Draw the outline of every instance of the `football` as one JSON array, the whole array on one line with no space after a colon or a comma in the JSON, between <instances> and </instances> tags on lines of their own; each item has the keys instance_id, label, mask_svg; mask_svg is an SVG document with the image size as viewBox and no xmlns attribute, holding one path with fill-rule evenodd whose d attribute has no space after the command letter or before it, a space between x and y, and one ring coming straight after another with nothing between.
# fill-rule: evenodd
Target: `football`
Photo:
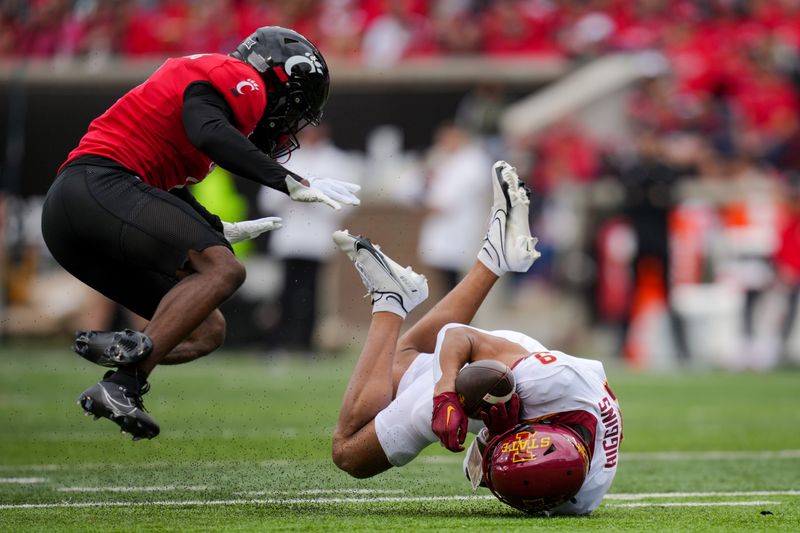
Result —
<instances>
[{"instance_id":1,"label":"football","mask_svg":"<svg viewBox=\"0 0 800 533\"><path fill-rule=\"evenodd\" d=\"M480 410L488 410L493 405L508 401L515 389L515 380L512 370L506 365L496 360L481 360L469 364L460 370L457 376L455 386L458 397L469 418L480 419Z\"/></svg>"}]
</instances>

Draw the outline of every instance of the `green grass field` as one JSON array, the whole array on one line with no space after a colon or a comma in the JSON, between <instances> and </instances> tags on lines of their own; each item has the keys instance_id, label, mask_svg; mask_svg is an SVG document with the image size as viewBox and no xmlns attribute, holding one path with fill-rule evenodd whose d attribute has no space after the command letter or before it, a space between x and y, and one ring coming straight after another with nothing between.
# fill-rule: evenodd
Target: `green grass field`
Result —
<instances>
[{"instance_id":1,"label":"green grass field","mask_svg":"<svg viewBox=\"0 0 800 533\"><path fill-rule=\"evenodd\" d=\"M107 421L82 417L75 400L79 392L97 380L103 372L68 352L4 346L0 350L0 531L53 530L217 530L234 531L271 530L352 531L357 530L618 531L800 531L800 371L760 374L709 373L677 375L637 375L609 369L609 376L623 408L625 437L618 475L610 494L593 516L582 518L531 518L501 504L482 488L474 496L461 470L461 457L433 445L410 465L368 480L355 480L338 471L329 459L330 436L353 358L325 358L296 361L269 361L245 354L221 354L185 366L160 368L145 403L162 427L162 434L152 441L132 442Z\"/></svg>"}]
</instances>

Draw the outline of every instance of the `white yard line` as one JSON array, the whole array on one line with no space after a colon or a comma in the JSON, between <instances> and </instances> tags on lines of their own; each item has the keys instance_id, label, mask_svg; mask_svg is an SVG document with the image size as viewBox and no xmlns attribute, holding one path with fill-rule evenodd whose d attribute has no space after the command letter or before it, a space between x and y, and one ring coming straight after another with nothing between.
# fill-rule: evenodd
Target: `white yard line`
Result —
<instances>
[{"instance_id":1,"label":"white yard line","mask_svg":"<svg viewBox=\"0 0 800 533\"><path fill-rule=\"evenodd\" d=\"M260 428L247 430L239 428L235 430L229 429L219 430L215 428L193 429L170 429L170 438L187 440L205 437L212 437L216 439L225 441L246 438L258 439L271 438L297 438L299 433L296 427L280 427L269 429ZM94 442L97 437L92 432L78 431L34 431L27 434L39 442L57 443L70 442L77 444L85 442ZM330 438L330 433L303 433L312 438Z\"/></svg>"},{"instance_id":2,"label":"white yard line","mask_svg":"<svg viewBox=\"0 0 800 533\"><path fill-rule=\"evenodd\" d=\"M149 492L203 491L217 490L216 487L205 485L182 486L178 485L166 485L162 486L104 486L90 487L78 486L60 487L55 490L59 492L76 493L90 493L99 492L122 493ZM355 488L347 489L329 489L319 488L296 491L245 491L239 494L246 496L269 496L278 497L286 495L309 495L332 494L357 495L383 494L384 495L405 493L405 489L359 489Z\"/></svg>"},{"instance_id":3,"label":"white yard line","mask_svg":"<svg viewBox=\"0 0 800 533\"><path fill-rule=\"evenodd\" d=\"M726 507L749 506L772 505L779 505L781 502L771 501L724 501L722 502L641 502L631 503L611 504L605 505L605 507L618 508L634 508L657 507Z\"/></svg>"},{"instance_id":4,"label":"white yard line","mask_svg":"<svg viewBox=\"0 0 800 533\"><path fill-rule=\"evenodd\" d=\"M699 461L718 461L762 459L767 460L800 459L800 449L789 449L787 450L726 451L672 451L650 452L628 452L622 451L620 455L621 461L642 462ZM421 457L417 462L428 464L440 464L461 463L463 458L456 456L438 456Z\"/></svg>"},{"instance_id":5,"label":"white yard line","mask_svg":"<svg viewBox=\"0 0 800 533\"><path fill-rule=\"evenodd\" d=\"M202 468L214 468L218 467L227 468L242 463L234 460L228 461L210 461L186 463L177 463L173 461L152 461L145 463L108 463L94 462L69 464L69 463L30 464L22 465L0 464L0 472L31 471L41 472L60 471L83 471L100 469L107 470L111 469L122 470L128 470L133 467L140 469L148 468L153 469L161 469L171 467L188 467L193 469ZM296 462L288 459L270 459L256 462L248 465L252 467L269 468L274 467L289 466ZM320 458L318 462L324 462L325 458Z\"/></svg>"},{"instance_id":6,"label":"white yard line","mask_svg":"<svg viewBox=\"0 0 800 533\"><path fill-rule=\"evenodd\" d=\"M81 493L104 492L126 493L131 492L161 492L184 491L202 491L209 490L209 486L205 485L183 486L167 485L165 486L132 486L86 487L77 486L69 487L60 487L56 489L59 492Z\"/></svg>"},{"instance_id":7,"label":"white yard line","mask_svg":"<svg viewBox=\"0 0 800 533\"><path fill-rule=\"evenodd\" d=\"M375 494L403 494L407 491L403 489L366 489L368 488L358 489L353 488L347 489L321 489L293 490L276 491L272 490L245 491L238 494L245 496L272 496L274 497L286 495L308 495L331 494L360 495Z\"/></svg>"},{"instance_id":8,"label":"white yard line","mask_svg":"<svg viewBox=\"0 0 800 533\"><path fill-rule=\"evenodd\" d=\"M401 494L407 492L402 489L368 489L344 488L342 489L308 489L297 492L297 494L305 495L320 494Z\"/></svg>"},{"instance_id":9,"label":"white yard line","mask_svg":"<svg viewBox=\"0 0 800 533\"><path fill-rule=\"evenodd\" d=\"M70 502L7 504L0 505L0 510L17 509L65 508L88 508L148 506L166 507L171 506L215 506L238 505L295 504L352 504L375 503L418 503L440 501L477 501L494 500L494 496L489 495L467 496L451 496L391 497L382 497L366 498L362 497L346 498L282 498L207 500L164 500L145 502ZM685 502L636 502L613 504L606 504L605 507L628 508L653 507L692 507L779 505L778 501L758 500L759 501Z\"/></svg>"},{"instance_id":10,"label":"white yard line","mask_svg":"<svg viewBox=\"0 0 800 533\"><path fill-rule=\"evenodd\" d=\"M36 477L12 477L10 478L0 478L0 484L34 484L46 482L48 478Z\"/></svg>"},{"instance_id":11,"label":"white yard line","mask_svg":"<svg viewBox=\"0 0 800 533\"><path fill-rule=\"evenodd\" d=\"M800 490L784 490L780 491L721 491L699 492L664 492L642 493L610 493L605 496L605 500L627 501L649 499L708 498L713 497L752 497L775 496L800 496ZM354 496L379 495L400 495L408 491L401 489L340 488L328 489L324 488L300 490L270 490L244 491L238 494L250 497L265 496L277 499L292 496L299 498L306 496L333 494ZM121 493L150 492L203 491L217 490L217 487L206 485L181 486L177 485L165 485L161 486L108 486L86 487L80 486L58 487L55 491L70 493L91 493L98 492ZM16 478L20 479L39 479L45 482L45 478Z\"/></svg>"},{"instance_id":12,"label":"white yard line","mask_svg":"<svg viewBox=\"0 0 800 533\"><path fill-rule=\"evenodd\" d=\"M766 496L800 496L800 490L786 490L784 491L741 491L719 492L672 492L650 493L611 493L606 495L603 499L610 500L636 500L652 498L682 498L715 497L743 497Z\"/></svg>"},{"instance_id":13,"label":"white yard line","mask_svg":"<svg viewBox=\"0 0 800 533\"><path fill-rule=\"evenodd\" d=\"M621 461L651 461L656 462L669 461L767 459L800 459L800 449L788 449L786 450L726 451L711 451L627 452L622 452ZM77 463L75 464L36 464L18 465L0 464L0 472L32 471L39 472L64 470L69 471L101 469L129 469L132 465L119 463ZM199 467L228 467L239 463L235 461L211 461L198 464L194 463L183 465L179 463L164 461L156 461L134 465L139 469L146 468L161 469L167 467L190 466L195 469ZM432 456L420 458L417 463L461 463L463 458L455 456ZM265 468L290 465L292 462L286 459L258 461L253 465Z\"/></svg>"},{"instance_id":14,"label":"white yard line","mask_svg":"<svg viewBox=\"0 0 800 533\"><path fill-rule=\"evenodd\" d=\"M384 497L366 498L362 497L350 498L281 498L210 500L181 500L171 501L167 500L144 502L65 502L26 504L1 504L0 509L59 508L109 507L132 506L214 506L252 504L329 504L352 503L430 502L435 501L488 500L495 499L492 495L469 496L452 495L454 496L402 497Z\"/></svg>"}]
</instances>

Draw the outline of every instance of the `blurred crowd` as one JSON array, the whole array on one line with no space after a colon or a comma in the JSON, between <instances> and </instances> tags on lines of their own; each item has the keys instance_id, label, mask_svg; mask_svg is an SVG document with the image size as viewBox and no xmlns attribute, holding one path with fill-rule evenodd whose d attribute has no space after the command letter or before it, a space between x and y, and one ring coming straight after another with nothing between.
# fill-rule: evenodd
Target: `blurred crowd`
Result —
<instances>
[{"instance_id":1,"label":"blurred crowd","mask_svg":"<svg viewBox=\"0 0 800 533\"><path fill-rule=\"evenodd\" d=\"M349 56L383 64L407 57L468 54L587 57L615 50L664 49L677 60L686 77L686 87L710 89L722 79L751 66L740 64L748 54L762 54L775 47L790 53L800 41L800 7L796 0L643 0L635 2L613 0L175 0L1 0L0 5L0 56L40 56L101 54L130 56L190 54L199 52L228 52L257 26L280 25L296 29L318 44L328 56Z\"/></svg>"}]
</instances>

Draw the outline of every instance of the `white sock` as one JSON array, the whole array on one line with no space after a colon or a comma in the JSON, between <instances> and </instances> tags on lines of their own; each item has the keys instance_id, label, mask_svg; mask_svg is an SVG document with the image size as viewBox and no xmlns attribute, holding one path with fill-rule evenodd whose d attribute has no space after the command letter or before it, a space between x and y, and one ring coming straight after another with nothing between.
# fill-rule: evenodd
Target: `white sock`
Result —
<instances>
[{"instance_id":1,"label":"white sock","mask_svg":"<svg viewBox=\"0 0 800 533\"><path fill-rule=\"evenodd\" d=\"M372 309L373 314L377 312L389 312L397 315L404 319L407 314L401 303L400 303L395 295L391 294L381 294L374 298Z\"/></svg>"}]
</instances>

